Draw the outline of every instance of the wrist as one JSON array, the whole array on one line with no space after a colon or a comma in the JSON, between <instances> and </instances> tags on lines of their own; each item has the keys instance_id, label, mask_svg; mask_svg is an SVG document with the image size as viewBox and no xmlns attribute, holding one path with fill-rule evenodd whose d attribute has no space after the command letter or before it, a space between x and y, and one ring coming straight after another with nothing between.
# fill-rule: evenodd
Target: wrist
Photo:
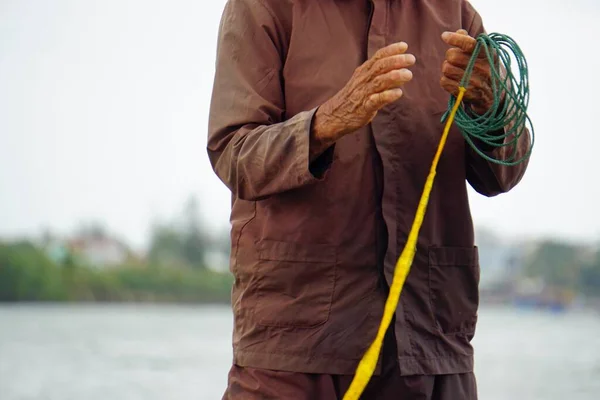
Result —
<instances>
[{"instance_id":1,"label":"wrist","mask_svg":"<svg viewBox=\"0 0 600 400\"><path fill-rule=\"evenodd\" d=\"M328 105L326 104L319 107L315 113L311 131L311 136L316 142L331 145L344 135L344 125L340 119L336 117L332 111L330 111Z\"/></svg>"}]
</instances>

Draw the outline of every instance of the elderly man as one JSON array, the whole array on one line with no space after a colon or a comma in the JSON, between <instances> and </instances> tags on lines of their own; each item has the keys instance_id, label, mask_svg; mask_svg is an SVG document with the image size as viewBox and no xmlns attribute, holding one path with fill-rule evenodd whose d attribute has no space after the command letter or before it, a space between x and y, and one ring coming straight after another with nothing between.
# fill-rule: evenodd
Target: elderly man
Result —
<instances>
[{"instance_id":1,"label":"elderly man","mask_svg":"<svg viewBox=\"0 0 600 400\"><path fill-rule=\"evenodd\" d=\"M359 361L376 334L397 257L403 248L443 126L440 122L450 95L456 93L477 35L485 31L480 16L467 0L229 0L221 20L207 149L215 172L232 192L231 269L235 279L232 295L234 318L233 346L234 358L224 399L341 399L351 381ZM490 197L508 191L520 181L527 164L511 167L489 163L468 147L457 128L453 128L440 164L419 240L416 257L374 375L364 394L365 399L428 399L461 400L477 398L471 341L477 321L479 266L467 193L467 181L477 192ZM492 103L489 67L483 58L477 62L465 99L473 113L484 113ZM521 155L527 150L528 135L521 135L517 150ZM492 155L502 158L500 150L486 149Z\"/></svg>"}]
</instances>

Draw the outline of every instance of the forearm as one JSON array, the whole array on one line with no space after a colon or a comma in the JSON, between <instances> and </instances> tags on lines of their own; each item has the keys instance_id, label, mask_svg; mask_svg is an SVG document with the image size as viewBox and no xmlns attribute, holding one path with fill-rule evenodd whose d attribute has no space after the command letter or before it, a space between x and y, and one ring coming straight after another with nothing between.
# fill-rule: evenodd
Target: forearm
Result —
<instances>
[{"instance_id":1,"label":"forearm","mask_svg":"<svg viewBox=\"0 0 600 400\"><path fill-rule=\"evenodd\" d=\"M528 158L516 165L512 166L503 165L491 162L480 156L474 149L467 145L466 154L466 169L467 179L473 188L478 192L486 196L493 196L510 191L514 187L520 182L528 166ZM516 129L511 125L506 126L503 131L498 132L500 137L510 131L514 132L501 140L501 146L490 146L483 143L476 143L479 149L492 158L502 161L523 159L530 147L530 132L524 124Z\"/></svg>"},{"instance_id":2,"label":"forearm","mask_svg":"<svg viewBox=\"0 0 600 400\"><path fill-rule=\"evenodd\" d=\"M516 127L514 120L506 116L507 125L494 132L488 132L489 144L480 141L475 143L478 149L491 158L502 161L514 161L523 159L523 161L513 166L503 165L491 162L480 156L476 151L466 144L466 172L467 180L476 191L487 196L493 196L507 192L516 186L521 180L528 166L528 161L525 157L530 148L531 137L525 121ZM465 18L467 22L469 36L476 37L485 31L481 18L468 2L465 2ZM510 90L511 82L506 82L509 86L501 93L498 113L513 109L512 104L505 108L505 102L510 101L505 90ZM501 65L500 76L504 77L506 72ZM489 108L476 111L484 112Z\"/></svg>"}]
</instances>

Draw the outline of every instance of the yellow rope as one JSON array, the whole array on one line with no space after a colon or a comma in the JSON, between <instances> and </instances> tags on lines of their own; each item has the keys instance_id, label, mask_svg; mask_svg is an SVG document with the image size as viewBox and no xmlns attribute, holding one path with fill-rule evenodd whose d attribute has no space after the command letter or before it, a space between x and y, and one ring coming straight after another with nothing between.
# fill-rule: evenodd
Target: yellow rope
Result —
<instances>
[{"instance_id":1,"label":"yellow rope","mask_svg":"<svg viewBox=\"0 0 600 400\"><path fill-rule=\"evenodd\" d=\"M392 283L386 303L381 323L375 339L358 365L355 376L348 390L345 394L343 400L359 400L374 372L383 343L384 338L396 310L404 283L409 272L415 255L418 236L425 214L429 198L433 185L438 163L442 153L451 127L466 90L464 87L460 87L456 101L448 118L427 178L410 232L405 246L397 262Z\"/></svg>"}]
</instances>

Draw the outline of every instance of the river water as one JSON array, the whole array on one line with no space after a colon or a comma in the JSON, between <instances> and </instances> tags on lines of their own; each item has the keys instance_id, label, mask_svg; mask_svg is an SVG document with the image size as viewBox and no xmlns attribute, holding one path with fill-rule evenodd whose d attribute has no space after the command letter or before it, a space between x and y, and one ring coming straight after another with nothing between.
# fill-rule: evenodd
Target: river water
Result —
<instances>
[{"instance_id":1,"label":"river water","mask_svg":"<svg viewBox=\"0 0 600 400\"><path fill-rule=\"evenodd\" d=\"M223 392L231 359L231 313L227 307L215 306L99 305L13 305L0 307L0 400L219 400ZM476 367L480 397L484 400L584 400L600 399L600 315L583 312L555 314L500 308L482 307L475 343Z\"/></svg>"}]
</instances>

